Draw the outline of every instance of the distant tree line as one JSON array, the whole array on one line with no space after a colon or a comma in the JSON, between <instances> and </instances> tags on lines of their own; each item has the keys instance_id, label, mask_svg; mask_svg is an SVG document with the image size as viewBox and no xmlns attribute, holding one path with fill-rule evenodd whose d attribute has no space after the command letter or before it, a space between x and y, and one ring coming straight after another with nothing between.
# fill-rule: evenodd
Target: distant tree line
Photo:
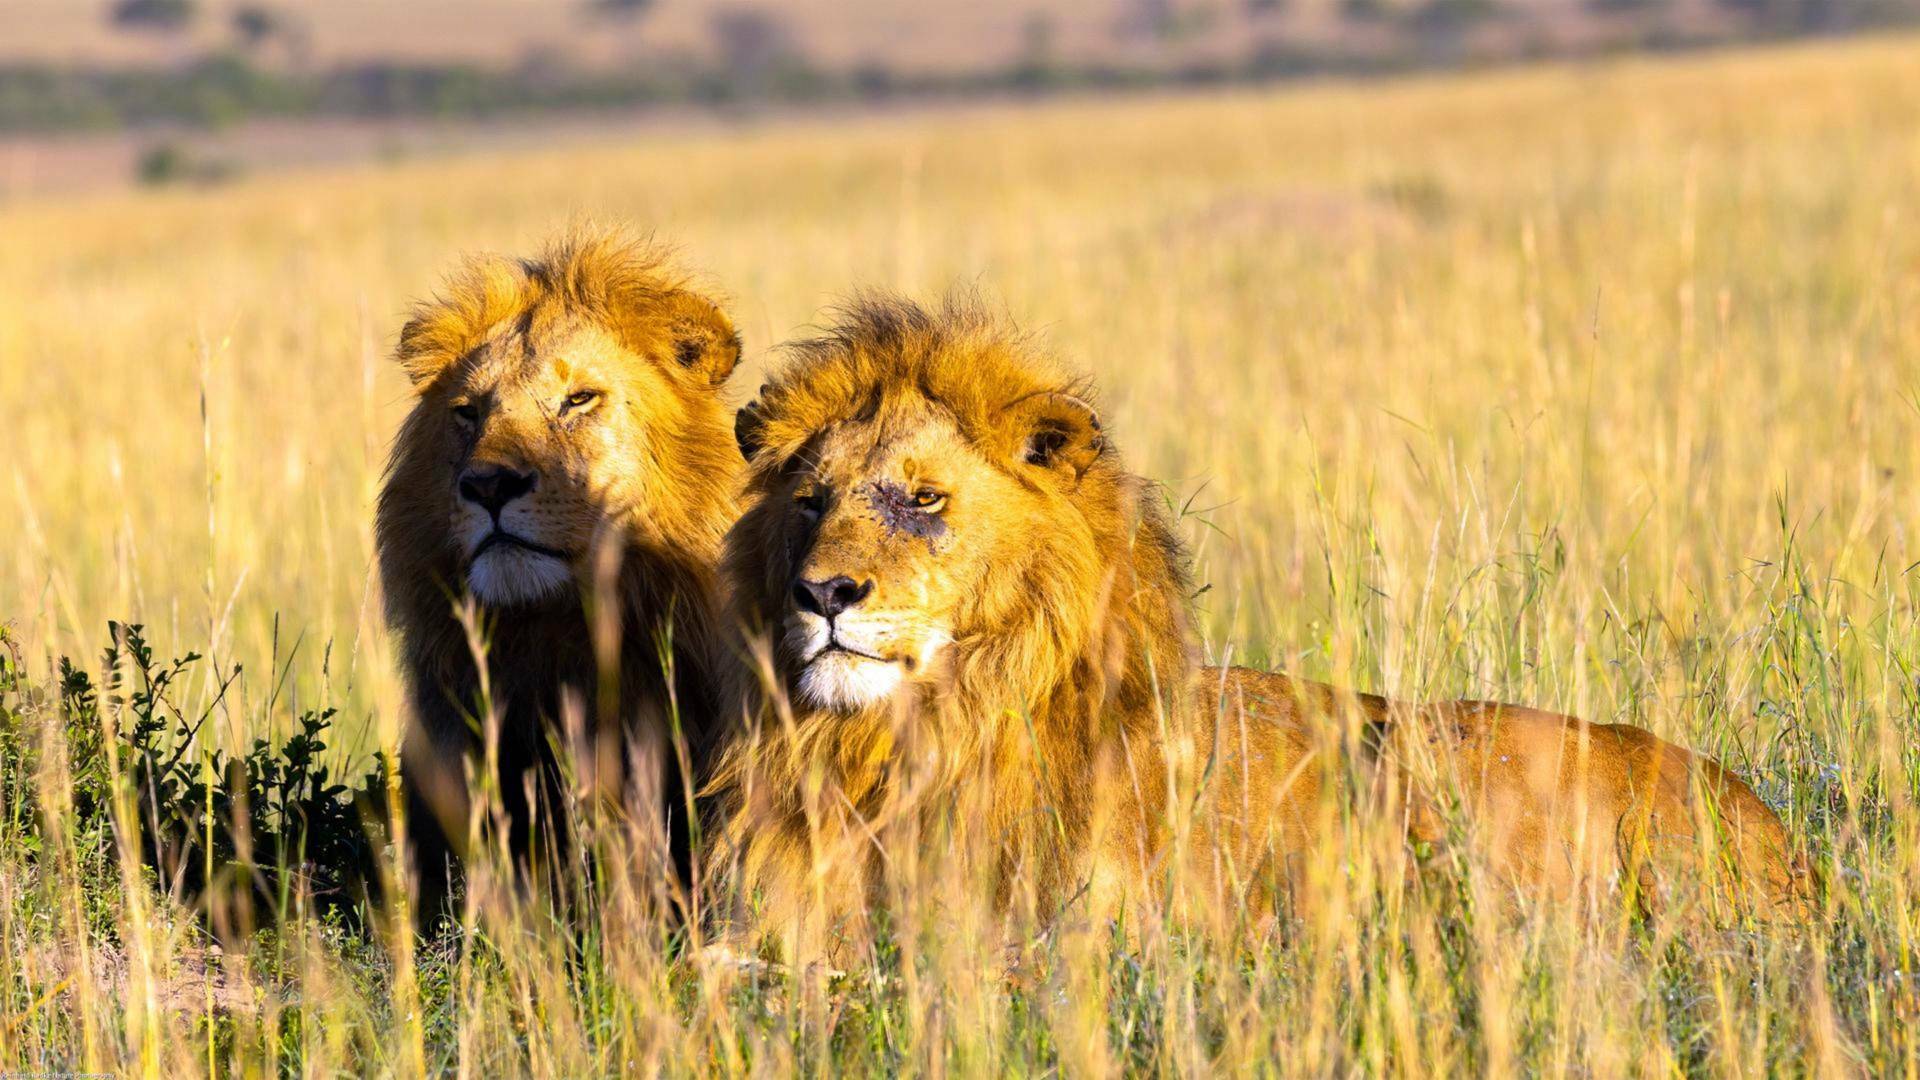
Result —
<instances>
[{"instance_id":1,"label":"distant tree line","mask_svg":"<svg viewBox=\"0 0 1920 1080\"><path fill-rule=\"evenodd\" d=\"M318 68L307 62L304 27L276 7L254 3L228 9L230 47L181 65L107 68L33 63L0 65L0 132L67 130L175 123L215 126L256 118L412 116L473 119L557 111L608 111L663 104L793 103L1240 82L1313 74L1376 74L1445 64L1451 57L1420 44L1503 10L1510 0L1341 0L1349 19L1401 21L1408 29L1409 48L1381 53L1292 43L1265 35L1242 58L1138 63L1071 62L1056 54L1054 23L1044 15L1029 18L1015 52L1004 64L962 73L907 71L872 62L831 69L810 61L786 21L769 8L723 6L710 15L710 55L662 55L626 68L580 68L545 53L516 64L361 62ZM1766 34L1909 23L1920 17L1920 0L1714 0L1741 13L1751 33ZM1119 0L1115 34L1173 38L1201 31L1218 12L1159 0ZM108 15L116 24L144 32L176 32L200 14L193 0L118 0ZM653 0L584 0L594 17L636 19L645 16ZM1659 11L1677 0L1582 0L1589 7ZM1667 35L1651 19L1642 46L1679 47L1697 43ZM1266 19L1288 0L1243 0L1245 19Z\"/></svg>"}]
</instances>

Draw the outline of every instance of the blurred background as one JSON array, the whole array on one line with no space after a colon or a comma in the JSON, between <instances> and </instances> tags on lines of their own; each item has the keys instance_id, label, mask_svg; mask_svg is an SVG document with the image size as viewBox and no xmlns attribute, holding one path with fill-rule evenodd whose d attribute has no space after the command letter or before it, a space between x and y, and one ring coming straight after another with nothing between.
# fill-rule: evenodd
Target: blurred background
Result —
<instances>
[{"instance_id":1,"label":"blurred background","mask_svg":"<svg viewBox=\"0 0 1920 1080\"><path fill-rule=\"evenodd\" d=\"M1541 58L1700 48L1755 39L1855 31L1914 22L1920 0L975 0L969 3L881 0L408 0L0 0L0 195L132 183L213 182L276 165L401 156L487 143L591 137L632 123L794 108L836 108L1279 80L1317 74L1375 74Z\"/></svg>"}]
</instances>

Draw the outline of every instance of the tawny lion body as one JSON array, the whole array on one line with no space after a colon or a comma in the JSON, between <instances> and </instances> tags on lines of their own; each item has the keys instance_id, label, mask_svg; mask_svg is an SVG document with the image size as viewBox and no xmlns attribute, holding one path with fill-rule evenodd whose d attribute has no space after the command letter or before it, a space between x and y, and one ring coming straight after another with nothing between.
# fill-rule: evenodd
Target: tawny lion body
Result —
<instances>
[{"instance_id":1,"label":"tawny lion body","mask_svg":"<svg viewBox=\"0 0 1920 1080\"><path fill-rule=\"evenodd\" d=\"M1718 914L1776 917L1798 914L1810 899L1812 875L1796 857L1778 817L1741 778L1712 761L1631 725L1601 725L1546 711L1490 702L1463 701L1415 705L1236 667L1203 671L1200 694L1219 696L1223 725L1242 715L1250 728L1270 727L1279 741L1314 752L1298 734L1346 717L1365 732L1366 771L1388 796L1384 806L1406 816L1410 839L1438 845L1449 839L1444 804L1457 799L1473 843L1497 875L1537 898L1576 900L1625 889L1641 910L1653 910L1675 889L1697 889L1721 908ZM1226 775L1222 780L1231 801L1247 778Z\"/></svg>"},{"instance_id":2,"label":"tawny lion body","mask_svg":"<svg viewBox=\"0 0 1920 1080\"><path fill-rule=\"evenodd\" d=\"M770 637L758 685L744 695L746 725L721 752L714 775L709 879L744 902L727 912L729 930L792 958L833 957L836 940L888 899L886 879L912 857L951 852L1008 903L1044 921L1082 899L1103 914L1151 899L1173 872L1253 897L1284 891L1319 840L1328 784L1353 773L1326 767L1346 725L1365 733L1370 772L1415 839L1440 838L1439 793L1411 762L1437 762L1495 838L1497 867L1519 882L1565 891L1578 881L1634 876L1660 861L1635 854L1637 839L1670 848L1697 826L1695 780L1719 791L1742 880L1770 902L1788 888L1785 838L1775 818L1737 778L1649 735L1524 710L1463 704L1419 708L1245 669L1199 669L1189 632L1186 557L1150 484L1125 470L1074 379L1025 339L970 305L929 312L899 300L863 299L821 338L800 343L736 425L749 468L749 509L728 537L723 572L738 620ZM1184 835L1187 866L1166 865L1174 834Z\"/></svg>"},{"instance_id":3,"label":"tawny lion body","mask_svg":"<svg viewBox=\"0 0 1920 1080\"><path fill-rule=\"evenodd\" d=\"M562 792L552 746L566 743L606 792L639 781L657 801L678 769L664 777L627 772L636 755L670 763L674 729L697 739L711 721L716 697L715 566L723 533L736 514L740 463L719 389L736 362L740 348L731 324L712 301L684 286L647 244L611 235L576 235L529 259L486 258L469 261L440 297L418 307L401 335L398 356L413 382L418 401L397 435L377 511L377 545L390 625L397 635L413 718L402 760L429 893L445 884L436 875L469 834L469 775L498 790L511 851L526 854L537 816L555 828ZM497 768L486 778L487 740L497 737Z\"/></svg>"}]
</instances>

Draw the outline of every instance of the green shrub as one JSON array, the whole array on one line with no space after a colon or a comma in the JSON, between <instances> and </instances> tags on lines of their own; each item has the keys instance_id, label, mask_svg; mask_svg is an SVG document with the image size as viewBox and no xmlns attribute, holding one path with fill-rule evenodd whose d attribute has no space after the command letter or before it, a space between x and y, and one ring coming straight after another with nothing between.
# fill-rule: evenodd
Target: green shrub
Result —
<instances>
[{"instance_id":1,"label":"green shrub","mask_svg":"<svg viewBox=\"0 0 1920 1080\"><path fill-rule=\"evenodd\" d=\"M293 735L277 746L257 739L244 754L230 755L214 746L205 729L241 676L241 668L213 673L213 691L196 709L182 708L184 686L201 674L199 653L159 662L140 625L112 623L100 681L67 659L60 660L58 685L50 691L33 684L10 641L0 634L0 800L6 808L0 843L33 859L60 836L78 856L80 884L103 909L121 880L113 864L118 840L137 852L153 883L202 912L222 935L244 934L297 908L359 920L375 895L377 836L367 812L383 789L387 763L381 758L360 778L341 777L325 759L326 739L336 714L331 708L302 712Z\"/></svg>"}]
</instances>

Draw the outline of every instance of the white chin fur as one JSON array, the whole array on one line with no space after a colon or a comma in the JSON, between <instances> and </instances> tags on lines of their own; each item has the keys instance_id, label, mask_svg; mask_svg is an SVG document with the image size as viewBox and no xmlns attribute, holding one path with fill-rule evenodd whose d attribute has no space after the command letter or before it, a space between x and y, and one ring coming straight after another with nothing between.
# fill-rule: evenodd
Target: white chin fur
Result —
<instances>
[{"instance_id":1,"label":"white chin fur","mask_svg":"<svg viewBox=\"0 0 1920 1080\"><path fill-rule=\"evenodd\" d=\"M853 711L888 698L902 685L905 676L899 664L839 652L818 656L799 674L797 691L804 700L818 707L836 711Z\"/></svg>"},{"instance_id":2,"label":"white chin fur","mask_svg":"<svg viewBox=\"0 0 1920 1080\"><path fill-rule=\"evenodd\" d=\"M475 597L488 605L506 607L530 604L550 598L572 585L573 578L570 567L564 562L549 556L518 548L498 546L482 553L468 569L468 584Z\"/></svg>"}]
</instances>

